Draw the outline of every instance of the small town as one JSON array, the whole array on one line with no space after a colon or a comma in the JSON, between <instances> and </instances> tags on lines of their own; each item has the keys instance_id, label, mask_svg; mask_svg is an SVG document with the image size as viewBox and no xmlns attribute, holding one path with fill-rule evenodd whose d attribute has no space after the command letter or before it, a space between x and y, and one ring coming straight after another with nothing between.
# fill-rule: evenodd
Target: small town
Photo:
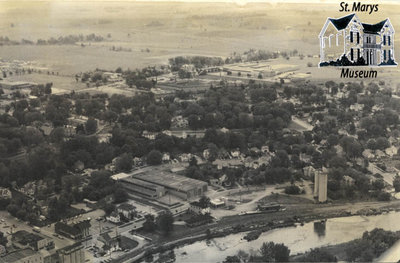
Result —
<instances>
[{"instance_id":1,"label":"small town","mask_svg":"<svg viewBox=\"0 0 400 263\"><path fill-rule=\"evenodd\" d=\"M386 262L399 260L400 232L397 222L400 210L400 83L396 66L371 70L376 74L342 78L344 68L319 67L322 59L318 50L253 48L222 55L202 55L173 52L157 64L129 67L122 63L115 67L87 63L85 70L66 69L33 58L8 57L2 49L25 48L74 48L88 51L99 48L114 53L140 52L141 56L149 56L154 48L141 48L137 51L114 40L115 33L101 34L76 34L55 38L22 39L0 36L0 262L48 263L201 262ZM161 26L153 20L149 27ZM314 40L318 46L318 31Z\"/></svg>"}]
</instances>

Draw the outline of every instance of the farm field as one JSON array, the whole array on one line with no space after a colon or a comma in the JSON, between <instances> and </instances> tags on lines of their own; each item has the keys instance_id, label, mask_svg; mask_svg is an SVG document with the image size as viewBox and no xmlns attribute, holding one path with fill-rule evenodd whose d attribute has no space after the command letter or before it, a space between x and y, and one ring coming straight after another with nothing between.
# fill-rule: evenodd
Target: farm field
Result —
<instances>
[{"instance_id":1,"label":"farm field","mask_svg":"<svg viewBox=\"0 0 400 263\"><path fill-rule=\"evenodd\" d=\"M63 1L18 4L11 1L1 1L0 6L0 14L2 18L0 25L0 36L7 36L13 40L26 39L35 42L39 39L57 38L61 36L95 34L105 37L105 41L94 43L85 43L83 48L79 43L75 45L40 45L0 46L0 58L8 60L16 59L39 62L63 74L73 74L98 68L113 70L119 66L133 69L156 64L167 64L168 58L180 55L203 55L227 57L234 52L243 52L251 48L272 51L287 51L295 49L305 55L319 55L318 34L327 16L341 16L342 13L332 14L332 4L305 5L277 3L273 4L259 3L240 5L225 3L157 3L157 5L141 2L98 2L94 5L90 2L61 2ZM400 26L398 16L398 6L385 5L385 10L374 15L372 23L390 16L395 28ZM372 19L369 15L359 14L360 19L367 21ZM131 51L111 51L112 47L120 47ZM281 15L283 8L286 16Z\"/></svg>"}]
</instances>

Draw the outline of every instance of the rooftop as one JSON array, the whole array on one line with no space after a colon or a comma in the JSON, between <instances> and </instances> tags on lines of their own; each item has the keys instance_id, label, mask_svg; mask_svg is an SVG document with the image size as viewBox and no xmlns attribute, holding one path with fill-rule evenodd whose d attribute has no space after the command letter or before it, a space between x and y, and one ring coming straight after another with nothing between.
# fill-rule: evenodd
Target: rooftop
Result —
<instances>
[{"instance_id":1,"label":"rooftop","mask_svg":"<svg viewBox=\"0 0 400 263\"><path fill-rule=\"evenodd\" d=\"M29 244L33 242L36 242L45 238L37 234L31 233L24 230L20 230L22 231L18 231L12 235L12 238L17 242L24 245Z\"/></svg>"},{"instance_id":2,"label":"rooftop","mask_svg":"<svg viewBox=\"0 0 400 263\"><path fill-rule=\"evenodd\" d=\"M30 249L24 249L13 252L12 252L3 257L0 258L0 263L6 263L21 262L22 260L23 259L34 255L37 253Z\"/></svg>"},{"instance_id":3,"label":"rooftop","mask_svg":"<svg viewBox=\"0 0 400 263\"><path fill-rule=\"evenodd\" d=\"M74 252L76 250L82 249L84 248L82 244L83 243L78 242L76 243L75 243L71 245L65 247L59 250L60 253L66 254Z\"/></svg>"},{"instance_id":4,"label":"rooftop","mask_svg":"<svg viewBox=\"0 0 400 263\"><path fill-rule=\"evenodd\" d=\"M161 185L168 188L172 188L179 191L188 191L196 187L201 187L208 184L202 181L170 173L165 172L157 171L157 173L145 173L137 174L133 175L133 177L141 180Z\"/></svg>"},{"instance_id":5,"label":"rooftop","mask_svg":"<svg viewBox=\"0 0 400 263\"><path fill-rule=\"evenodd\" d=\"M112 179L114 180L118 180L129 177L131 175L122 172L111 176Z\"/></svg>"},{"instance_id":6,"label":"rooftop","mask_svg":"<svg viewBox=\"0 0 400 263\"><path fill-rule=\"evenodd\" d=\"M129 210L135 210L136 208L136 207L132 205L127 203L125 203L121 204L118 208L119 209L131 211Z\"/></svg>"},{"instance_id":7,"label":"rooftop","mask_svg":"<svg viewBox=\"0 0 400 263\"><path fill-rule=\"evenodd\" d=\"M140 186L144 188L150 188L148 189L154 190L161 187L161 186L158 185L151 182L145 181L138 179L137 179L132 176L125 178L122 179L122 181L133 184Z\"/></svg>"},{"instance_id":8,"label":"rooftop","mask_svg":"<svg viewBox=\"0 0 400 263\"><path fill-rule=\"evenodd\" d=\"M341 30L347 27L348 24L354 16L356 14L351 14L337 19L329 18L329 19L332 23L337 29L337 30Z\"/></svg>"},{"instance_id":9,"label":"rooftop","mask_svg":"<svg viewBox=\"0 0 400 263\"><path fill-rule=\"evenodd\" d=\"M381 31L387 20L387 19L384 20L378 23L374 24L366 24L362 23L364 30L365 33L373 34L377 34Z\"/></svg>"}]
</instances>

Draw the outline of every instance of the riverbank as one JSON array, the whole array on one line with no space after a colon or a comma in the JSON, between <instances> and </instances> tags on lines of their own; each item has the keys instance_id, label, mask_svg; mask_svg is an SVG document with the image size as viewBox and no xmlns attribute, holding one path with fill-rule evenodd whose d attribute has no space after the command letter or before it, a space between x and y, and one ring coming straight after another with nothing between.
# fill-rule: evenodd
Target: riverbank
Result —
<instances>
[{"instance_id":1,"label":"riverbank","mask_svg":"<svg viewBox=\"0 0 400 263\"><path fill-rule=\"evenodd\" d=\"M319 251L327 253L336 257L337 261L341 261L350 262L354 261L354 255L358 250L362 249L363 257L369 253L371 258L365 258L361 261L371 261L375 258L374 262L378 258L394 245L394 244L400 240L400 231L395 232L385 231L380 229L376 229L368 233L370 234L375 232L372 238L370 235L368 238L364 237L347 242L334 245L320 247ZM311 253L311 251L307 251L307 252L295 255L290 255L290 261L295 262L304 262L308 261L307 258ZM386 250L382 247L385 243L380 240L377 240L379 235L384 236L387 241L389 235L396 239L388 242ZM373 239L374 243L370 241L370 247L367 246L369 239ZM374 254L375 250L379 246L380 251ZM348 250L352 251L349 256ZM377 242L379 245L374 246ZM362 241L368 241L362 243Z\"/></svg>"},{"instance_id":2,"label":"riverbank","mask_svg":"<svg viewBox=\"0 0 400 263\"><path fill-rule=\"evenodd\" d=\"M278 228L287 227L304 224L316 220L345 217L357 215L365 216L366 215L376 215L386 213L390 211L400 211L400 201L392 201L390 202L368 202L356 203L317 205L303 205L297 204L293 206L287 206L287 210L275 213L239 216L238 215L226 217L215 223L190 229L185 228L174 231L170 236L162 236L152 244L141 249L127 254L120 258L112 261L117 263L128 262L137 262L150 254L159 253L196 242L208 239L223 237L232 234L256 230L260 230L264 232Z\"/></svg>"}]
</instances>

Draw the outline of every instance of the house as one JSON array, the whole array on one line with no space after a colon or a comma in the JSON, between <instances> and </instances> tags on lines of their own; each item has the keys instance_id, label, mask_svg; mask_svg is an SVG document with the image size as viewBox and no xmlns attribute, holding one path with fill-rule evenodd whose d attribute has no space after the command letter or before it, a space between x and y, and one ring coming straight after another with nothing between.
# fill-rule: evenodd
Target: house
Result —
<instances>
[{"instance_id":1,"label":"house","mask_svg":"<svg viewBox=\"0 0 400 263\"><path fill-rule=\"evenodd\" d=\"M384 152L380 150L376 150L375 153L376 157L379 158L385 157L385 153Z\"/></svg>"},{"instance_id":2,"label":"house","mask_svg":"<svg viewBox=\"0 0 400 263\"><path fill-rule=\"evenodd\" d=\"M183 117L182 115L178 115L180 116L176 116L171 119L171 127L176 128L187 128L188 126L188 119Z\"/></svg>"},{"instance_id":3,"label":"house","mask_svg":"<svg viewBox=\"0 0 400 263\"><path fill-rule=\"evenodd\" d=\"M357 111L362 111L364 107L364 104L355 103L355 104L350 105L350 110L356 111L359 112Z\"/></svg>"},{"instance_id":4,"label":"house","mask_svg":"<svg viewBox=\"0 0 400 263\"><path fill-rule=\"evenodd\" d=\"M121 239L118 233L113 232L109 232L105 233L101 233L97 240L104 244L103 249L107 251L116 251L120 249L120 245Z\"/></svg>"},{"instance_id":5,"label":"house","mask_svg":"<svg viewBox=\"0 0 400 263\"><path fill-rule=\"evenodd\" d=\"M137 212L136 211L136 207L132 205L127 203L123 203L117 208L117 212L121 214L126 218L129 219L129 220L134 218Z\"/></svg>"},{"instance_id":6,"label":"house","mask_svg":"<svg viewBox=\"0 0 400 263\"><path fill-rule=\"evenodd\" d=\"M210 206L213 208L217 208L224 207L225 205L225 200L222 200L221 198L218 198L210 200Z\"/></svg>"},{"instance_id":7,"label":"house","mask_svg":"<svg viewBox=\"0 0 400 263\"><path fill-rule=\"evenodd\" d=\"M77 223L73 223L69 224L62 222L57 222L55 225L55 232L60 235L62 235L75 240L78 240L86 238L90 235L90 226L91 228L90 220L84 220Z\"/></svg>"},{"instance_id":8,"label":"house","mask_svg":"<svg viewBox=\"0 0 400 263\"><path fill-rule=\"evenodd\" d=\"M150 132L145 130L144 132L143 130L142 136L150 140L155 140L156 137L158 133L154 132Z\"/></svg>"},{"instance_id":9,"label":"house","mask_svg":"<svg viewBox=\"0 0 400 263\"><path fill-rule=\"evenodd\" d=\"M162 157L162 161L165 162L171 161L170 160L170 154L168 153L164 153Z\"/></svg>"},{"instance_id":10,"label":"house","mask_svg":"<svg viewBox=\"0 0 400 263\"><path fill-rule=\"evenodd\" d=\"M7 188L0 187L0 199L11 199L12 195L11 191Z\"/></svg>"},{"instance_id":11,"label":"house","mask_svg":"<svg viewBox=\"0 0 400 263\"><path fill-rule=\"evenodd\" d=\"M206 148L203 152L203 158L207 160L208 158L209 160L210 155L210 151L207 149Z\"/></svg>"},{"instance_id":12,"label":"house","mask_svg":"<svg viewBox=\"0 0 400 263\"><path fill-rule=\"evenodd\" d=\"M390 146L392 147L389 147L385 149L385 153L389 156L392 157L398 153L398 149L394 146Z\"/></svg>"},{"instance_id":13,"label":"house","mask_svg":"<svg viewBox=\"0 0 400 263\"><path fill-rule=\"evenodd\" d=\"M113 211L110 215L106 217L107 220L113 223L117 224L121 222L121 219L119 213L118 213L115 211Z\"/></svg>"},{"instance_id":14,"label":"house","mask_svg":"<svg viewBox=\"0 0 400 263\"><path fill-rule=\"evenodd\" d=\"M314 167L310 166L307 166L303 168L303 174L307 177L314 177L316 171Z\"/></svg>"},{"instance_id":15,"label":"house","mask_svg":"<svg viewBox=\"0 0 400 263\"><path fill-rule=\"evenodd\" d=\"M233 150L235 151L231 151L231 154L232 158L239 158L240 156L240 151L238 150Z\"/></svg>"},{"instance_id":16,"label":"house","mask_svg":"<svg viewBox=\"0 0 400 263\"><path fill-rule=\"evenodd\" d=\"M112 134L110 133L102 133L97 135L98 141L100 143L109 143L112 136Z\"/></svg>"},{"instance_id":17,"label":"house","mask_svg":"<svg viewBox=\"0 0 400 263\"><path fill-rule=\"evenodd\" d=\"M362 154L363 157L369 160L371 160L375 158L375 156L370 149L367 149L363 151Z\"/></svg>"},{"instance_id":18,"label":"house","mask_svg":"<svg viewBox=\"0 0 400 263\"><path fill-rule=\"evenodd\" d=\"M220 187L220 183L219 179L209 179L210 185L218 187L219 185Z\"/></svg>"},{"instance_id":19,"label":"house","mask_svg":"<svg viewBox=\"0 0 400 263\"><path fill-rule=\"evenodd\" d=\"M345 185L351 186L354 185L355 181L352 177L345 175L344 174L342 181Z\"/></svg>"},{"instance_id":20,"label":"house","mask_svg":"<svg viewBox=\"0 0 400 263\"><path fill-rule=\"evenodd\" d=\"M55 129L50 125L52 124L45 124L41 126L40 125L39 130L41 130L45 136L49 136L52 132Z\"/></svg>"},{"instance_id":21,"label":"house","mask_svg":"<svg viewBox=\"0 0 400 263\"><path fill-rule=\"evenodd\" d=\"M191 202L189 207L189 211L196 214L200 215L204 215L205 214L210 213L210 208L208 207L205 208L201 206L200 205L198 201L194 201L196 202Z\"/></svg>"},{"instance_id":22,"label":"house","mask_svg":"<svg viewBox=\"0 0 400 263\"><path fill-rule=\"evenodd\" d=\"M65 125L64 128L64 133L66 137L70 137L75 135L76 134L76 130L74 126L70 125Z\"/></svg>"},{"instance_id":23,"label":"house","mask_svg":"<svg viewBox=\"0 0 400 263\"><path fill-rule=\"evenodd\" d=\"M189 153L184 153L178 156L178 158L179 158L181 162L189 162L190 158L191 160L192 155Z\"/></svg>"},{"instance_id":24,"label":"house","mask_svg":"<svg viewBox=\"0 0 400 263\"><path fill-rule=\"evenodd\" d=\"M307 163L311 163L312 158L313 157L309 155L304 153L300 153L299 158L301 161Z\"/></svg>"},{"instance_id":25,"label":"house","mask_svg":"<svg viewBox=\"0 0 400 263\"><path fill-rule=\"evenodd\" d=\"M34 196L36 187L36 183L34 182L29 182L24 185L24 186L19 189L19 193L20 192L26 195L31 197Z\"/></svg>"},{"instance_id":26,"label":"house","mask_svg":"<svg viewBox=\"0 0 400 263\"><path fill-rule=\"evenodd\" d=\"M85 167L84 163L80 160L78 160L74 163L73 168L73 170L78 172L79 171L83 171Z\"/></svg>"},{"instance_id":27,"label":"house","mask_svg":"<svg viewBox=\"0 0 400 263\"><path fill-rule=\"evenodd\" d=\"M320 66L328 63L337 61L345 57L351 62L369 65L396 65L394 57L394 28L388 18L376 24L367 24L360 21L355 13L337 19L331 18L327 19L319 35L320 47Z\"/></svg>"},{"instance_id":28,"label":"house","mask_svg":"<svg viewBox=\"0 0 400 263\"><path fill-rule=\"evenodd\" d=\"M193 64L185 64L181 66L180 71L182 75L183 73L186 78L191 78L197 75L198 75L196 68Z\"/></svg>"},{"instance_id":29,"label":"house","mask_svg":"<svg viewBox=\"0 0 400 263\"><path fill-rule=\"evenodd\" d=\"M264 144L261 148L261 151L264 153L269 153L269 146L265 145Z\"/></svg>"},{"instance_id":30,"label":"house","mask_svg":"<svg viewBox=\"0 0 400 263\"><path fill-rule=\"evenodd\" d=\"M219 181L219 185L226 186L226 187L230 187L232 183L229 179L227 175L225 174L224 174L218 179Z\"/></svg>"}]
</instances>

